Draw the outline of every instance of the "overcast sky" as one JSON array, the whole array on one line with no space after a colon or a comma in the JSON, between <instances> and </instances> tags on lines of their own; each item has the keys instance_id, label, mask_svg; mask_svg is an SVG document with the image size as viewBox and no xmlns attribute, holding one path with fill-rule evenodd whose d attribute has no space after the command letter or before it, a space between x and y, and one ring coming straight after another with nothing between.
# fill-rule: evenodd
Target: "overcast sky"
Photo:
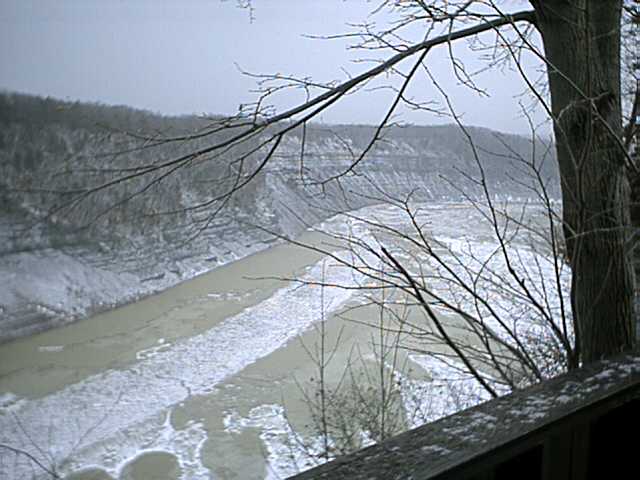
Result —
<instances>
[{"instance_id":1,"label":"overcast sky","mask_svg":"<svg viewBox=\"0 0 640 480\"><path fill-rule=\"evenodd\" d=\"M383 23L389 19L388 14L366 17L376 4L365 0L254 0L253 19L232 0L0 0L0 88L73 100L97 101L110 104L124 104L168 114L197 113L236 113L239 104L251 101L255 81L242 75L237 68L258 73L279 73L309 76L322 81L346 78L345 70L354 75L373 65L354 61L372 55L348 49L348 42L308 39L303 34L326 35L353 31L347 24L368 20ZM479 86L487 89L492 97L486 98L457 85L445 48L430 54L429 64L454 101L458 111L464 113L464 122L510 132L528 132L528 125L521 115L517 96L524 86L515 73L491 70L478 77ZM322 116L322 121L330 123L375 123L383 117L390 93L365 91L337 105ZM423 73L413 84L411 94L417 100L442 100ZM419 124L442 123L442 119L426 114L405 113L400 119ZM474 70L485 65L462 44L456 53ZM277 107L282 108L301 100L299 95L278 98ZM383 85L383 79L372 87Z\"/></svg>"}]
</instances>

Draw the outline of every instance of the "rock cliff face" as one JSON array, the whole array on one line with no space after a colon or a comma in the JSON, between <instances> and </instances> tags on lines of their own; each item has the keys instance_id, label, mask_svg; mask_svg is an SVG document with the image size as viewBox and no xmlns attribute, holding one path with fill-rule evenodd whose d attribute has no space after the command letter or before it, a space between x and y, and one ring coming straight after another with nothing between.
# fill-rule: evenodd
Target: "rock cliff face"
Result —
<instances>
[{"instance_id":1,"label":"rock cliff face","mask_svg":"<svg viewBox=\"0 0 640 480\"><path fill-rule=\"evenodd\" d=\"M287 135L267 168L228 201L215 217L210 215L220 203L211 201L230 185L233 162L252 145L245 145L216 158L199 158L167 177L158 173L122 180L160 162L206 146L224 134L154 146L154 142L141 142L136 136L138 132L182 134L207 127L207 120L194 117L168 118L126 108L63 102L14 94L0 95L0 341L31 334L152 293L215 267L267 247L274 239L266 230L293 237L309 226L337 213L380 202L388 198L441 202L482 195L477 181L483 173L492 195L503 198L530 197L534 171L522 161L529 161L535 149L535 166L554 194L557 188L553 158L547 158L548 149L525 138L477 128L468 129L475 145L472 149L466 135L454 126L391 128L357 168L337 181L323 182L346 169L357 153L365 148L375 129L367 125L309 126L304 133L304 162L300 162L302 130ZM255 165L264 149L247 158L245 166Z\"/></svg>"}]
</instances>

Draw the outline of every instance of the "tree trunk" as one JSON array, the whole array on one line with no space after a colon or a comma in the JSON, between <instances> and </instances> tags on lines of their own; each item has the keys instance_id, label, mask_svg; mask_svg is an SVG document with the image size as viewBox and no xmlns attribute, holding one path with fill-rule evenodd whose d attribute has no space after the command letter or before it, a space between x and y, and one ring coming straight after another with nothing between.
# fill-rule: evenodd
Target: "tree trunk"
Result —
<instances>
[{"instance_id":1,"label":"tree trunk","mask_svg":"<svg viewBox=\"0 0 640 480\"><path fill-rule=\"evenodd\" d=\"M625 153L620 142L622 127L620 87L620 28L621 0L533 0L547 60L552 111L555 119L554 130L562 186L564 230L573 277L571 295L577 346L583 362L591 362L632 347L635 339L634 304L635 278L631 258L630 241L629 187Z\"/></svg>"}]
</instances>

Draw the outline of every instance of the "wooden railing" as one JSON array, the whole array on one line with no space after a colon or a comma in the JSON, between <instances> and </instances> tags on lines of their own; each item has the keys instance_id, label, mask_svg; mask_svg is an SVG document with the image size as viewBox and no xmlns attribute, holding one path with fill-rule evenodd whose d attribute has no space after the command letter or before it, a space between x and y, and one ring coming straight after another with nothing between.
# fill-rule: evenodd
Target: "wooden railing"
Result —
<instances>
[{"instance_id":1,"label":"wooden railing","mask_svg":"<svg viewBox=\"0 0 640 480\"><path fill-rule=\"evenodd\" d=\"M640 350L611 360L600 362L406 432L377 445L372 446L297 475L293 479L432 480L538 480L640 479Z\"/></svg>"}]
</instances>

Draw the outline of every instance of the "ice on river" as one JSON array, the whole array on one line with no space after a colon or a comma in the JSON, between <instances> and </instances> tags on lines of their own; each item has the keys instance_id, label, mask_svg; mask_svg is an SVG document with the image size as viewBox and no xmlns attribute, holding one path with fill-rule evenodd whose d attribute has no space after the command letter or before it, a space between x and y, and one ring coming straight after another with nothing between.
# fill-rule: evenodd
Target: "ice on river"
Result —
<instances>
[{"instance_id":1,"label":"ice on river","mask_svg":"<svg viewBox=\"0 0 640 480\"><path fill-rule=\"evenodd\" d=\"M180 342L167 349L159 350L128 368L106 371L43 398L30 401L13 401L0 410L0 442L28 451L45 464L59 463L68 458L74 459L66 468L82 465L97 465L116 477L124 464L136 451L169 448L167 438L185 436L185 431L177 432L168 427L157 430L157 422L164 423L167 410L191 396L210 392L224 379L279 348L320 319L323 311L328 314L340 307L352 296L353 291L340 288L325 288L323 301L313 285L293 284L282 288L269 298L224 321L205 333ZM358 281L352 271L321 261L312 267L302 279L316 282L324 278L326 282L348 286ZM183 451L176 451L185 479L205 478L204 471L193 458L193 452L198 444L198 425L189 425L195 444L183 445ZM16 463L0 462L0 478L31 478L32 465L25 456Z\"/></svg>"},{"instance_id":2,"label":"ice on river","mask_svg":"<svg viewBox=\"0 0 640 480\"><path fill-rule=\"evenodd\" d=\"M210 393L222 381L281 347L316 322L345 305L357 291L338 288L325 288L322 296L314 286L296 283L283 287L267 299L226 320L204 333L172 345L162 342L138 355L138 362L125 369L105 371L43 398L28 400L7 394L0 398L0 442L25 450L47 465L71 458L62 468L63 473L94 465L117 477L134 457L145 452L169 451L177 456L184 479L212 478L209 471L203 467L200 451L207 435L198 418L178 428L171 423L171 409L193 395ZM432 238L447 247L448 253L462 253L484 265L483 260L497 249L487 232L480 229L469 209L440 207L424 208L424 224L437 234ZM455 404L458 399L437 393L439 380L451 379L452 369L421 356L413 356L412 361L430 373L432 381L424 384L405 378L403 400L407 412L418 412L411 422L414 426L468 405ZM387 225L402 227L407 222L397 209L371 208L358 214L326 222L317 228L331 231L341 238L353 236L360 244L377 248L385 239ZM262 429L271 475L288 474L290 466L284 461L282 438L295 434L285 428L282 408L277 405L264 405L251 411L248 417L230 418L237 428L257 427ZM310 268L303 279L312 282L356 287L363 279L352 270L321 261ZM553 266L525 245L516 245L518 264L523 267L534 265L542 279L553 278ZM34 464L22 455L9 462L0 461L0 478L31 478ZM484 398L472 379L464 377L458 384L459 397L478 402ZM506 268L497 256L490 273L499 279ZM519 317L519 327L534 325L524 309ZM384 227L372 236L371 218ZM362 263L376 266L377 262L363 254ZM545 289L541 287L534 291L546 301ZM514 301L504 305L514 313ZM499 303L499 292L489 291ZM536 337L544 333L533 328Z\"/></svg>"}]
</instances>

